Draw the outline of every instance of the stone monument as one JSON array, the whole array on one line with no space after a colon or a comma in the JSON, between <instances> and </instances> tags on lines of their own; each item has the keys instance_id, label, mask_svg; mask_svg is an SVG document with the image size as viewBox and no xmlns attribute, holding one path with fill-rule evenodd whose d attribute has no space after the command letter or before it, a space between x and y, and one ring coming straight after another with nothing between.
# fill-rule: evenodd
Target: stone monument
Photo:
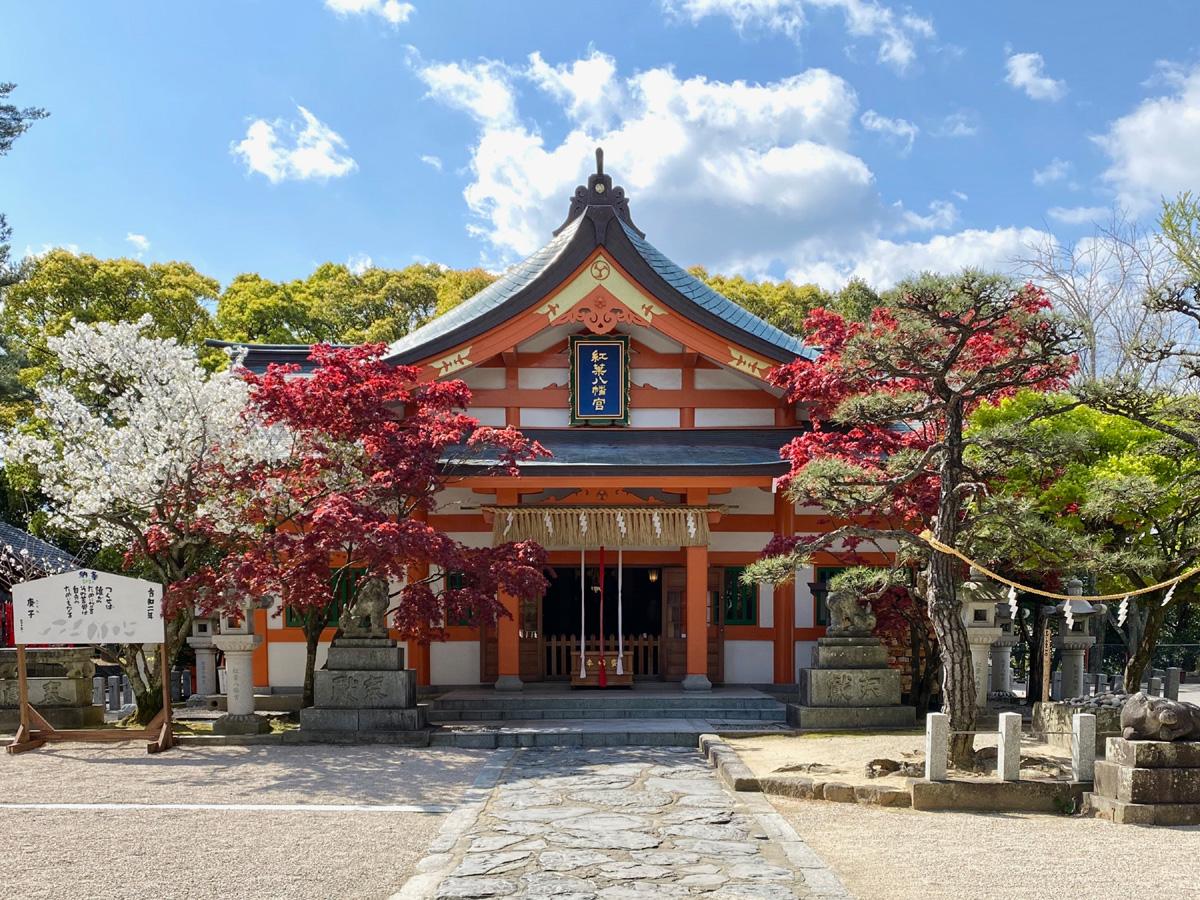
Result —
<instances>
[{"instance_id":1,"label":"stone monument","mask_svg":"<svg viewBox=\"0 0 1200 900\"><path fill-rule=\"evenodd\" d=\"M353 604L343 611L337 635L330 646L325 666L314 674L314 706L300 710L301 738L341 740L355 739L423 743L428 739L426 710L416 704L416 671L405 667L404 649L388 637L385 619L388 602L388 586L385 580L372 578L363 583Z\"/></svg>"},{"instance_id":2,"label":"stone monument","mask_svg":"<svg viewBox=\"0 0 1200 900\"><path fill-rule=\"evenodd\" d=\"M1120 824L1163 825L1200 825L1200 706L1150 696L1140 692L1128 699L1122 709L1121 721L1123 737L1107 739L1106 761L1095 762L1094 791L1085 795L1084 811Z\"/></svg>"},{"instance_id":3,"label":"stone monument","mask_svg":"<svg viewBox=\"0 0 1200 900\"><path fill-rule=\"evenodd\" d=\"M270 731L270 725L264 718L256 715L253 680L253 652L263 641L263 636L254 632L254 605L244 605L241 617L220 616L220 632L211 636L212 646L224 653L226 678L226 713L213 722L213 733L232 735L261 734Z\"/></svg>"},{"instance_id":4,"label":"stone monument","mask_svg":"<svg viewBox=\"0 0 1200 900\"><path fill-rule=\"evenodd\" d=\"M831 623L826 636L818 639L811 666L800 671L800 705L788 705L788 723L803 729L838 729L884 727L915 727L915 708L901 705L901 673L887 665L887 652L881 641L872 634L876 619L871 610L848 591L832 590L828 601Z\"/></svg>"},{"instance_id":5,"label":"stone monument","mask_svg":"<svg viewBox=\"0 0 1200 900\"><path fill-rule=\"evenodd\" d=\"M95 671L92 648L87 647L26 649L26 667L29 702L56 729L71 729L104 725L104 705L93 705L93 678ZM19 686L16 648L0 649L0 730L15 731L20 721Z\"/></svg>"},{"instance_id":6,"label":"stone monument","mask_svg":"<svg viewBox=\"0 0 1200 900\"><path fill-rule=\"evenodd\" d=\"M970 649L976 692L976 706L980 709L986 708L989 692L989 664L992 645L1002 636L1002 629L996 620L996 608L1005 593L999 584L987 578L976 567L971 567L969 576L959 587L958 592L962 607L962 613Z\"/></svg>"}]
</instances>

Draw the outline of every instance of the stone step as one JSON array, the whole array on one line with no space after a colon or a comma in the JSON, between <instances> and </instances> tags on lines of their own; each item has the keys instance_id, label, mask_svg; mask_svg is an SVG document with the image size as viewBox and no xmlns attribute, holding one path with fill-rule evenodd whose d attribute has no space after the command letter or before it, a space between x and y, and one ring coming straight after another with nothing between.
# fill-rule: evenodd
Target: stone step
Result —
<instances>
[{"instance_id":1,"label":"stone step","mask_svg":"<svg viewBox=\"0 0 1200 900\"><path fill-rule=\"evenodd\" d=\"M683 715L689 718L722 720L783 722L787 719L783 705L775 704L773 708L723 708L701 707L681 709L660 707L627 709L574 707L570 708L528 708L517 705L500 709L479 707L448 709L431 706L428 713L430 721L439 723L463 721L529 719L552 720L577 719L652 719L675 718Z\"/></svg>"},{"instance_id":2,"label":"stone step","mask_svg":"<svg viewBox=\"0 0 1200 900\"><path fill-rule=\"evenodd\" d=\"M779 709L782 705L771 697L741 697L727 698L712 694L643 697L581 692L559 697L498 696L494 697L438 698L430 702L430 710L475 709L497 710L514 709L555 709L562 710L601 709L628 710L632 709L669 710L717 709L730 710Z\"/></svg>"}]
</instances>

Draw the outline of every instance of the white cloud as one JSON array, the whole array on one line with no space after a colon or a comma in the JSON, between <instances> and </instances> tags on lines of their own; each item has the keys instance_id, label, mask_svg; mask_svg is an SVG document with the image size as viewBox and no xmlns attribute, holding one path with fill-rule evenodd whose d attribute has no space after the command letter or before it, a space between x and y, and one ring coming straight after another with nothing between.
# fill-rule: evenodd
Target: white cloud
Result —
<instances>
[{"instance_id":1,"label":"white cloud","mask_svg":"<svg viewBox=\"0 0 1200 900\"><path fill-rule=\"evenodd\" d=\"M325 6L340 16L373 14L382 18L393 26L398 26L406 22L415 11L414 4L397 0L325 0Z\"/></svg>"},{"instance_id":2,"label":"white cloud","mask_svg":"<svg viewBox=\"0 0 1200 900\"><path fill-rule=\"evenodd\" d=\"M79 255L81 251L80 245L73 243L62 243L58 244L44 243L38 249L34 249L31 245L26 245L23 256L28 259L40 259L55 250L64 250L75 255Z\"/></svg>"},{"instance_id":3,"label":"white cloud","mask_svg":"<svg viewBox=\"0 0 1200 900\"><path fill-rule=\"evenodd\" d=\"M133 246L136 252L137 257L140 258L143 254L147 252L150 246L150 241L145 235L129 232L126 236L125 240Z\"/></svg>"},{"instance_id":4,"label":"white cloud","mask_svg":"<svg viewBox=\"0 0 1200 900\"><path fill-rule=\"evenodd\" d=\"M969 200L969 196L965 193L961 191L957 190L952 190L952 195L961 202L966 202Z\"/></svg>"},{"instance_id":5,"label":"white cloud","mask_svg":"<svg viewBox=\"0 0 1200 900\"><path fill-rule=\"evenodd\" d=\"M897 140L903 144L903 153L910 151L920 129L914 124L902 118L891 118L883 116L873 110L866 110L860 118L863 127L870 131L876 132Z\"/></svg>"},{"instance_id":6,"label":"white cloud","mask_svg":"<svg viewBox=\"0 0 1200 900\"><path fill-rule=\"evenodd\" d=\"M938 137L955 138L963 138L975 136L979 132L978 115L972 111L963 110L946 116L933 134Z\"/></svg>"},{"instance_id":7,"label":"white cloud","mask_svg":"<svg viewBox=\"0 0 1200 900\"><path fill-rule=\"evenodd\" d=\"M1008 227L989 230L969 229L954 234L935 236L924 242L899 242L883 239L872 240L852 253L836 255L791 269L787 276L799 282L811 281L829 289L839 288L851 277L862 278L877 289L884 289L907 277L926 271L954 272L967 266L1012 274L1019 268L1017 260L1033 244L1049 236L1037 229Z\"/></svg>"},{"instance_id":8,"label":"white cloud","mask_svg":"<svg viewBox=\"0 0 1200 900\"><path fill-rule=\"evenodd\" d=\"M302 106L298 106L302 121L294 121L255 119L248 128L244 139L231 143L231 153L244 162L249 172L263 174L273 183L289 180L327 179L345 176L357 168L357 163L345 152L348 148L343 138Z\"/></svg>"},{"instance_id":9,"label":"white cloud","mask_svg":"<svg viewBox=\"0 0 1200 900\"><path fill-rule=\"evenodd\" d=\"M931 21L908 12L899 13L875 0L662 0L663 7L670 13L694 24L709 16L723 16L728 18L739 32L757 28L780 33L798 41L807 23L807 13L811 10L839 10L842 14L846 30L852 37L878 40L878 60L900 71L906 70L917 58L917 42L934 38L937 34Z\"/></svg>"},{"instance_id":10,"label":"white cloud","mask_svg":"<svg viewBox=\"0 0 1200 900\"><path fill-rule=\"evenodd\" d=\"M1183 190L1195 190L1200 183L1200 80L1200 64L1186 73L1176 70L1168 82L1173 89L1169 94L1145 99L1129 113L1111 123L1106 133L1094 139L1110 158L1110 164L1103 178L1116 190L1118 203L1135 215L1153 210L1164 196L1169 197Z\"/></svg>"},{"instance_id":11,"label":"white cloud","mask_svg":"<svg viewBox=\"0 0 1200 900\"><path fill-rule=\"evenodd\" d=\"M350 256L346 264L348 269L355 275L361 275L367 270L373 267L373 260L367 253L357 253Z\"/></svg>"},{"instance_id":12,"label":"white cloud","mask_svg":"<svg viewBox=\"0 0 1200 900\"><path fill-rule=\"evenodd\" d=\"M1072 167L1071 163L1055 157L1052 161L1043 168L1034 171L1032 178L1033 183L1038 186L1043 186L1065 180L1070 174Z\"/></svg>"},{"instance_id":13,"label":"white cloud","mask_svg":"<svg viewBox=\"0 0 1200 900\"><path fill-rule=\"evenodd\" d=\"M1056 101L1065 96L1067 89L1065 81L1053 79L1044 73L1044 60L1040 53L1009 53L1006 60L1006 82L1015 88L1024 91L1030 99Z\"/></svg>"},{"instance_id":14,"label":"white cloud","mask_svg":"<svg viewBox=\"0 0 1200 900\"><path fill-rule=\"evenodd\" d=\"M863 161L846 150L856 112L856 94L843 80L820 68L764 84L714 81L700 76L683 79L662 67L621 79L611 58L593 51L582 61L553 70L537 55L525 66L506 66L493 62L427 65L417 70L434 99L473 115L480 128L469 166L473 177L464 194L475 219L471 230L489 242L500 261L529 253L543 243L560 220L596 146L604 146L609 166L633 198L635 220L686 249L689 260L726 264L751 254L766 260L781 258L794 243L796 234L819 233L830 239L887 213L878 200L870 170ZM559 104L568 126L559 143L548 142L544 131L519 121L516 105L518 86L531 86ZM596 106L580 97L613 97L613 121L600 125ZM592 72L588 88L569 88L554 74ZM483 113L482 97L498 98Z\"/></svg>"},{"instance_id":15,"label":"white cloud","mask_svg":"<svg viewBox=\"0 0 1200 900\"><path fill-rule=\"evenodd\" d=\"M1092 224L1104 219L1110 215L1111 210L1106 207L1075 207L1065 208L1056 206L1047 210L1048 217L1063 224L1072 225Z\"/></svg>"},{"instance_id":16,"label":"white cloud","mask_svg":"<svg viewBox=\"0 0 1200 900\"><path fill-rule=\"evenodd\" d=\"M612 59L592 51L581 60L553 67L537 56L518 66L490 61L415 65L433 100L468 113L477 122L477 138L470 150L470 180L463 194L474 219L468 228L487 244L483 262L494 268L541 247L564 216L573 190L587 175L595 146L604 146L606 169L628 192L634 221L676 262L755 277L788 273L835 288L857 273L884 287L912 271L927 268L953 270L969 264L1010 271L1009 262L1038 231L1018 228L974 229L913 241L904 236L930 231L948 231L959 223L959 210L951 200L935 200L922 215L881 197L871 169L849 150L859 112L856 95L844 80L820 68L766 83L684 78L663 67L623 77ZM537 126L524 119L519 99L532 90L539 100ZM558 76L586 71L599 83L569 89ZM501 115L482 113L478 97L500 98ZM612 106L598 114L598 104L578 101L583 96L612 98ZM545 99L556 105L565 126L541 107Z\"/></svg>"},{"instance_id":17,"label":"white cloud","mask_svg":"<svg viewBox=\"0 0 1200 900\"><path fill-rule=\"evenodd\" d=\"M443 171L443 163L440 157L433 155L421 155L419 160L439 172Z\"/></svg>"}]
</instances>

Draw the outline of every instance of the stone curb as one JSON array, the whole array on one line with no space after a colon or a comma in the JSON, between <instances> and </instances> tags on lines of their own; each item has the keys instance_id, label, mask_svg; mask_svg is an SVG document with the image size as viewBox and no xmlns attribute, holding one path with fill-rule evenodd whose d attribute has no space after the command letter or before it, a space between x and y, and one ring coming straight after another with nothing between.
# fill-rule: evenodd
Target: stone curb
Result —
<instances>
[{"instance_id":1,"label":"stone curb","mask_svg":"<svg viewBox=\"0 0 1200 900\"><path fill-rule=\"evenodd\" d=\"M820 799L835 802L848 802L893 807L912 807L912 797L909 789L880 785L851 785L835 781L823 782L804 776L755 776L731 747L716 734L705 734L699 739L699 750L731 789L741 792L758 792L799 799Z\"/></svg>"},{"instance_id":2,"label":"stone curb","mask_svg":"<svg viewBox=\"0 0 1200 900\"><path fill-rule=\"evenodd\" d=\"M443 880L454 868L456 861L452 851L462 836L475 825L491 794L511 762L516 750L503 748L490 755L488 762L483 765L471 787L465 792L459 805L447 818L417 867L417 872L388 900L430 900Z\"/></svg>"}]
</instances>

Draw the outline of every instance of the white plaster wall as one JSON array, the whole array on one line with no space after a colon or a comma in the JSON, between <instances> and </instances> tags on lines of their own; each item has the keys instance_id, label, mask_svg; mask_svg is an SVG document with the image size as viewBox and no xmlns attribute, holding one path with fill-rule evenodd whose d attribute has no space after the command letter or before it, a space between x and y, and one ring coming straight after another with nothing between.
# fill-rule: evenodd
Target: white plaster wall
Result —
<instances>
[{"instance_id":1,"label":"white plaster wall","mask_svg":"<svg viewBox=\"0 0 1200 900\"><path fill-rule=\"evenodd\" d=\"M697 369L695 373L695 385L696 389L753 390L762 390L764 386L762 382L745 375L726 369Z\"/></svg>"},{"instance_id":2,"label":"white plaster wall","mask_svg":"<svg viewBox=\"0 0 1200 900\"><path fill-rule=\"evenodd\" d=\"M682 371L679 369L631 368L630 375L631 384L638 386L648 386L660 389L678 390L682 388Z\"/></svg>"},{"instance_id":3,"label":"white plaster wall","mask_svg":"<svg viewBox=\"0 0 1200 900\"><path fill-rule=\"evenodd\" d=\"M677 353L683 351L683 346L651 328L639 327L631 328L618 328L621 333L630 333L639 342L651 350L661 353Z\"/></svg>"},{"instance_id":4,"label":"white plaster wall","mask_svg":"<svg viewBox=\"0 0 1200 900\"><path fill-rule=\"evenodd\" d=\"M267 626L268 630L277 630L284 628L284 615L281 609L281 603L276 597L267 610Z\"/></svg>"},{"instance_id":5,"label":"white plaster wall","mask_svg":"<svg viewBox=\"0 0 1200 900\"><path fill-rule=\"evenodd\" d=\"M725 683L736 684L758 684L771 683L773 679L773 644L769 641L726 640L724 644L724 671Z\"/></svg>"},{"instance_id":6,"label":"white plaster wall","mask_svg":"<svg viewBox=\"0 0 1200 900\"><path fill-rule=\"evenodd\" d=\"M486 499L486 495L476 494L470 489L452 487L441 490L435 496L435 511L444 514L455 514L463 512L463 507L478 507L482 500Z\"/></svg>"},{"instance_id":7,"label":"white plaster wall","mask_svg":"<svg viewBox=\"0 0 1200 900\"><path fill-rule=\"evenodd\" d=\"M761 515L774 514L774 495L768 491L752 487L738 487L731 490L728 494L714 495L714 500L732 508L728 511L732 514L749 515Z\"/></svg>"},{"instance_id":8,"label":"white plaster wall","mask_svg":"<svg viewBox=\"0 0 1200 900\"><path fill-rule=\"evenodd\" d=\"M773 585L767 584L760 584L758 591L758 625L761 627L773 628Z\"/></svg>"},{"instance_id":9,"label":"white plaster wall","mask_svg":"<svg viewBox=\"0 0 1200 900\"><path fill-rule=\"evenodd\" d=\"M557 343L565 340L567 336L575 327L574 325L549 327L517 345L518 352L540 352L553 346Z\"/></svg>"},{"instance_id":10,"label":"white plaster wall","mask_svg":"<svg viewBox=\"0 0 1200 900\"><path fill-rule=\"evenodd\" d=\"M506 412L505 408L499 407L475 407L473 406L468 408L467 413L477 419L481 425L490 426L502 427L506 425Z\"/></svg>"},{"instance_id":11,"label":"white plaster wall","mask_svg":"<svg viewBox=\"0 0 1200 900\"><path fill-rule=\"evenodd\" d=\"M430 666L431 684L436 685L459 685L478 684L480 680L480 641L452 641L430 644Z\"/></svg>"},{"instance_id":12,"label":"white plaster wall","mask_svg":"<svg viewBox=\"0 0 1200 900\"><path fill-rule=\"evenodd\" d=\"M565 368L523 368L518 370L518 387L522 389L541 389L551 386L566 387L569 383L569 369Z\"/></svg>"},{"instance_id":13,"label":"white plaster wall","mask_svg":"<svg viewBox=\"0 0 1200 900\"><path fill-rule=\"evenodd\" d=\"M459 542L467 547L474 548L490 547L492 544L492 532L490 530L479 532L459 532L447 533L450 538Z\"/></svg>"},{"instance_id":14,"label":"white plaster wall","mask_svg":"<svg viewBox=\"0 0 1200 900\"><path fill-rule=\"evenodd\" d=\"M769 408L697 408L695 412L695 423L697 427L769 426L773 426L774 422L774 410Z\"/></svg>"},{"instance_id":15,"label":"white plaster wall","mask_svg":"<svg viewBox=\"0 0 1200 900\"><path fill-rule=\"evenodd\" d=\"M760 552L772 538L772 534L768 532L711 532L709 546L711 551L744 552Z\"/></svg>"},{"instance_id":16,"label":"white plaster wall","mask_svg":"<svg viewBox=\"0 0 1200 900\"><path fill-rule=\"evenodd\" d=\"M814 641L798 641L795 645L795 661L797 672L793 673L793 677L798 679L798 673L799 669L812 667L812 651L818 644Z\"/></svg>"},{"instance_id":17,"label":"white plaster wall","mask_svg":"<svg viewBox=\"0 0 1200 900\"><path fill-rule=\"evenodd\" d=\"M453 378L461 380L469 387L473 389L503 389L505 385L505 369L501 367L471 367L452 375Z\"/></svg>"},{"instance_id":18,"label":"white plaster wall","mask_svg":"<svg viewBox=\"0 0 1200 900\"><path fill-rule=\"evenodd\" d=\"M521 408L521 427L567 427L569 423L569 417L567 407L558 408Z\"/></svg>"},{"instance_id":19,"label":"white plaster wall","mask_svg":"<svg viewBox=\"0 0 1200 900\"><path fill-rule=\"evenodd\" d=\"M631 412L630 423L632 427L641 428L663 427L676 428L680 427L680 413L678 408L632 408Z\"/></svg>"},{"instance_id":20,"label":"white plaster wall","mask_svg":"<svg viewBox=\"0 0 1200 900\"><path fill-rule=\"evenodd\" d=\"M277 641L267 644L269 678L271 687L302 687L304 679L304 667L306 647L304 642ZM329 643L323 642L318 645L315 668L319 669L325 664Z\"/></svg>"},{"instance_id":21,"label":"white plaster wall","mask_svg":"<svg viewBox=\"0 0 1200 900\"><path fill-rule=\"evenodd\" d=\"M795 622L797 627L814 627L815 610L811 591L808 583L815 577L812 567L803 567L798 572L794 583L795 587Z\"/></svg>"}]
</instances>

